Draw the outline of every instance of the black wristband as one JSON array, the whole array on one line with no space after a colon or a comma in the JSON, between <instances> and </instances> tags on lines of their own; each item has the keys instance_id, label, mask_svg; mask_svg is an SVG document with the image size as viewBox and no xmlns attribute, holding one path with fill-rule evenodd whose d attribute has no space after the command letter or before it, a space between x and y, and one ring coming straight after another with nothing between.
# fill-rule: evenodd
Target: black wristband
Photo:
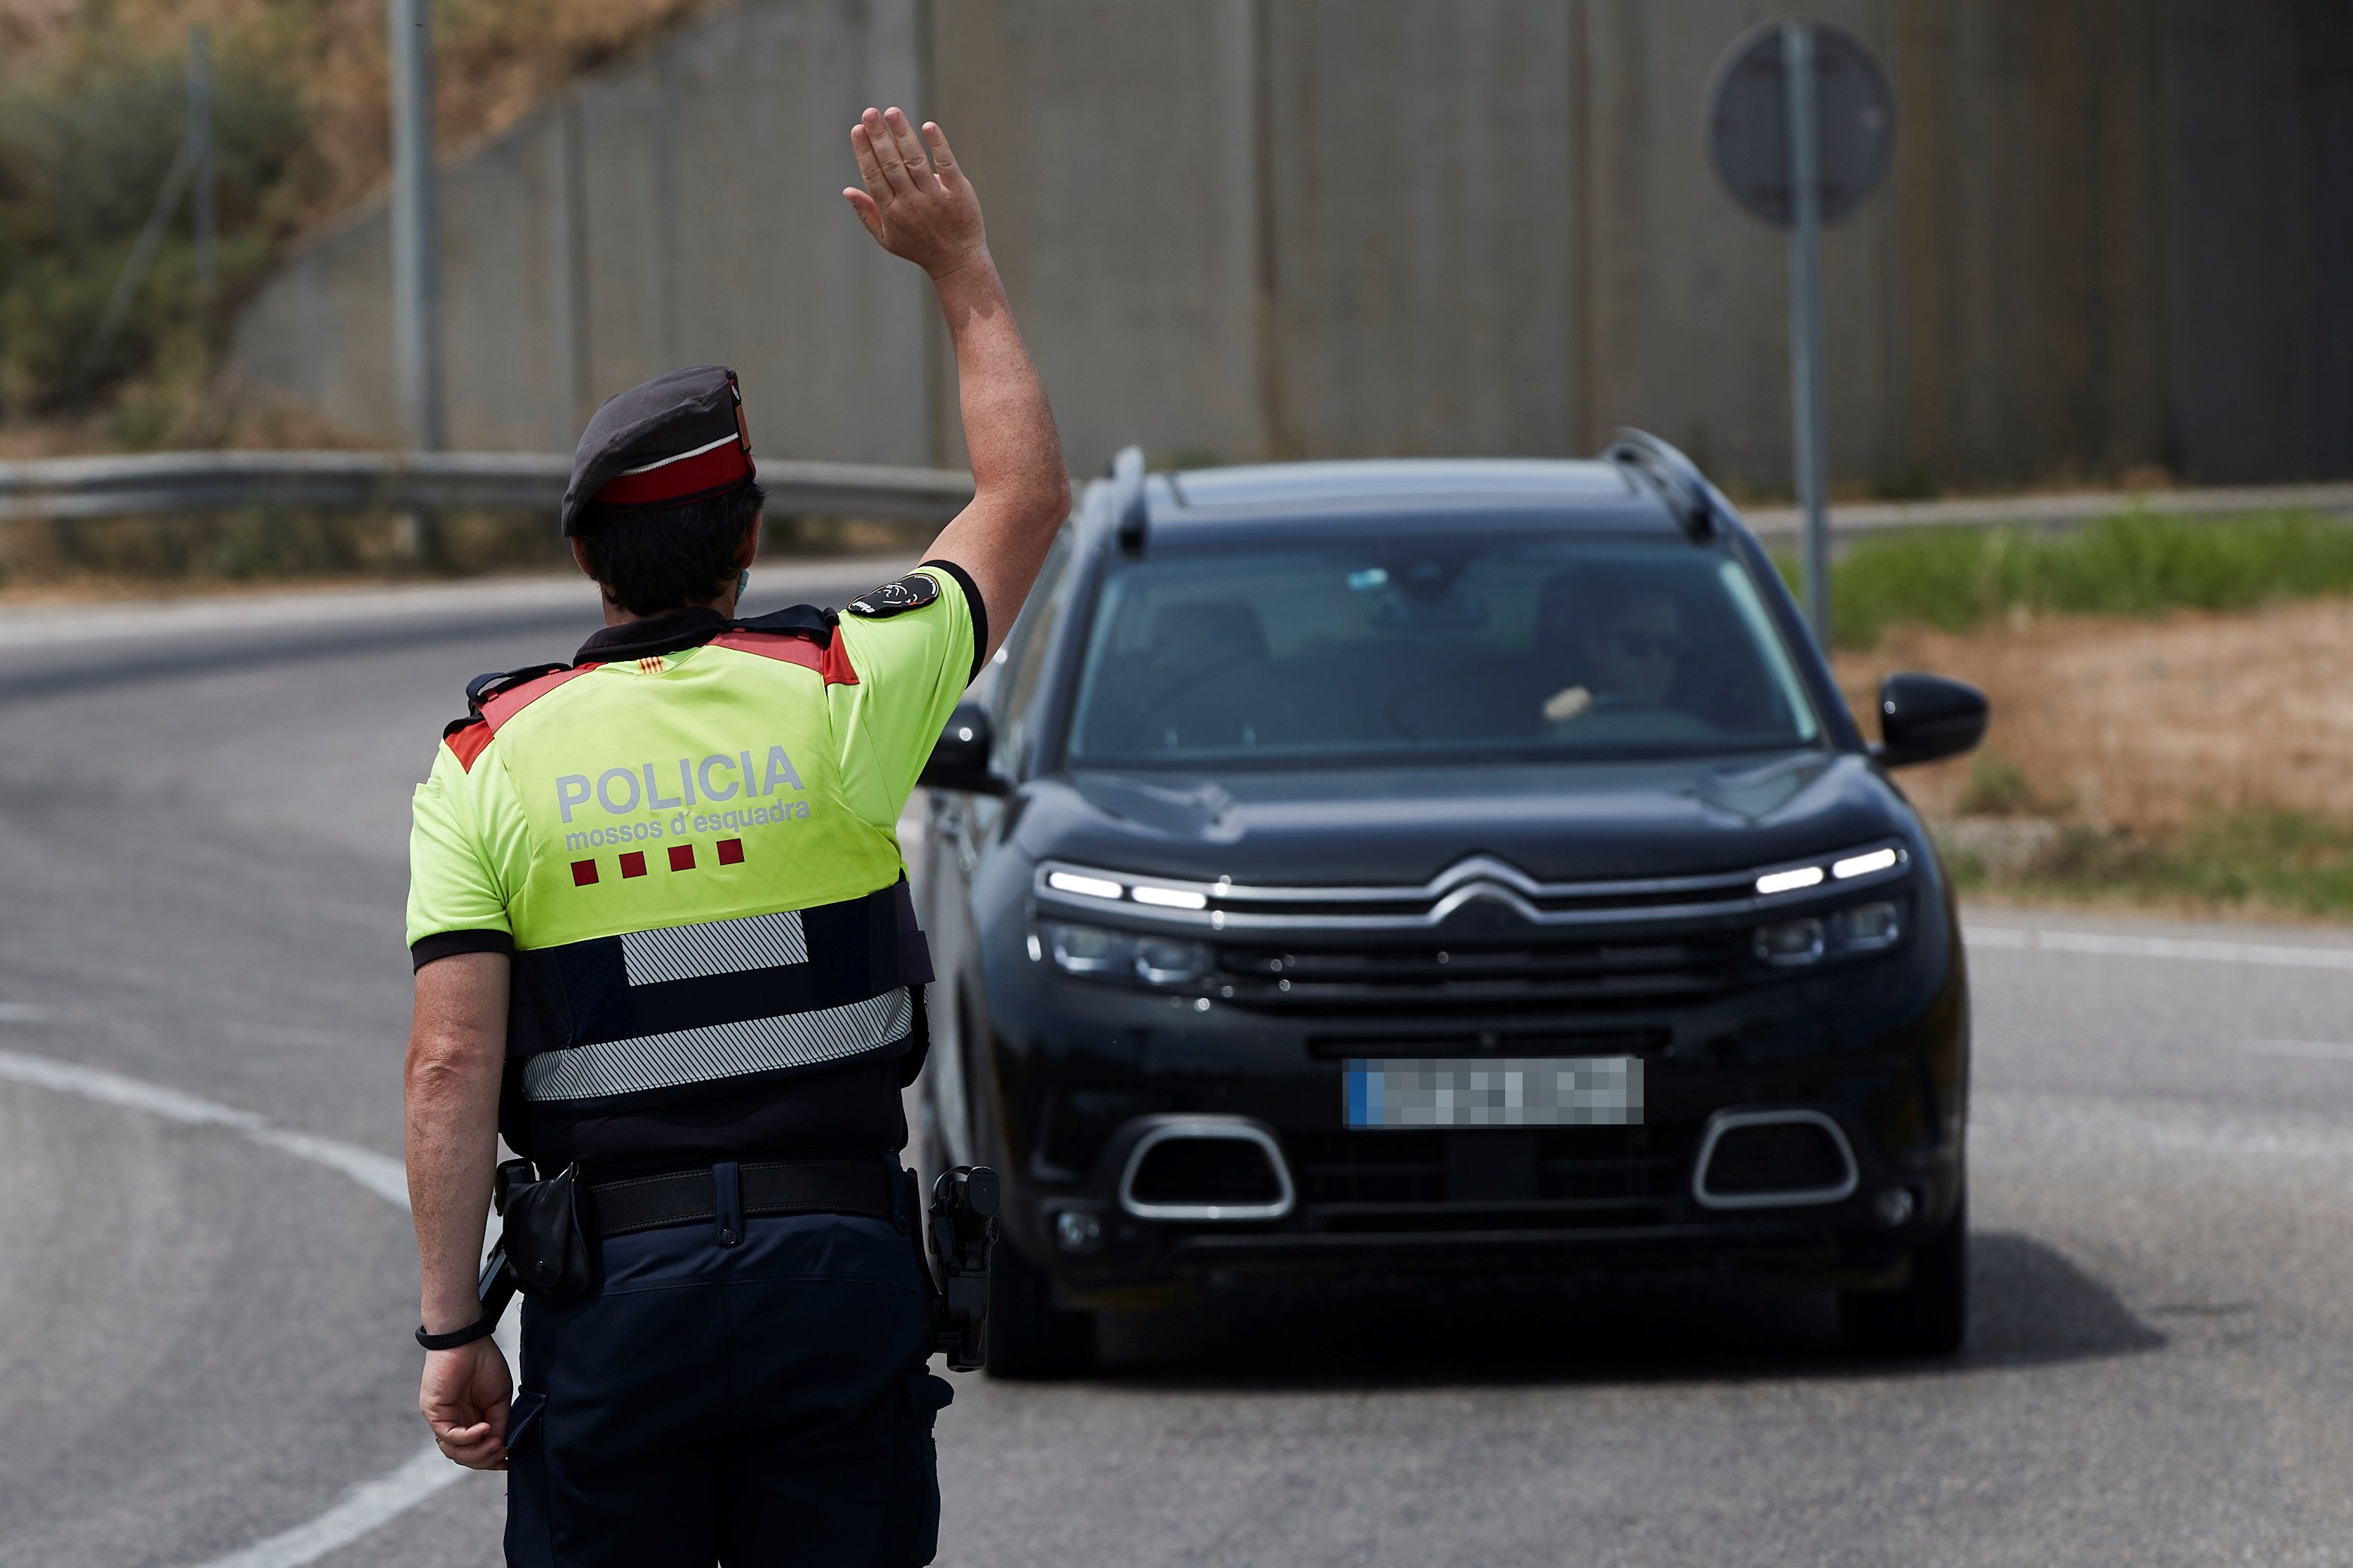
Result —
<instances>
[{"instance_id":1,"label":"black wristband","mask_svg":"<svg viewBox=\"0 0 2353 1568\"><path fill-rule=\"evenodd\" d=\"M415 1337L419 1344L428 1351L444 1351L455 1349L490 1336L497 1328L497 1318L486 1315L467 1327L439 1334L428 1333L421 1324L417 1329Z\"/></svg>"}]
</instances>

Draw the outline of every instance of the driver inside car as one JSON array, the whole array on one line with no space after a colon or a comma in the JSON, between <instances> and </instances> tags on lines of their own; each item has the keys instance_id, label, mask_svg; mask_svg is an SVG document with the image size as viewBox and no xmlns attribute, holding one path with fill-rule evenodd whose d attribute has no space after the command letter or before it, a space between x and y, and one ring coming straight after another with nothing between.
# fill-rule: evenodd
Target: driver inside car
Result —
<instances>
[{"instance_id":1,"label":"driver inside car","mask_svg":"<svg viewBox=\"0 0 2353 1568\"><path fill-rule=\"evenodd\" d=\"M1648 709L1667 705L1687 648L1676 602L1664 593L1648 592L1622 600L1615 609L1588 620L1578 640L1586 679L1562 687L1546 700L1541 710L1548 729L1570 724L1599 704Z\"/></svg>"}]
</instances>

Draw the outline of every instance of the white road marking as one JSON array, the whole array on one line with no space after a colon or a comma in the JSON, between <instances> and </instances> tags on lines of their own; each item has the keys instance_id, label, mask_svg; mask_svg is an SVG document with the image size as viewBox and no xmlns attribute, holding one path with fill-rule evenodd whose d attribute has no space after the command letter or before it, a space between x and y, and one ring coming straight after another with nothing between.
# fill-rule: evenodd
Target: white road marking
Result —
<instances>
[{"instance_id":1,"label":"white road marking","mask_svg":"<svg viewBox=\"0 0 2353 1568\"><path fill-rule=\"evenodd\" d=\"M430 1446L383 1478L353 1486L341 1501L311 1521L227 1556L214 1559L200 1568L301 1568L379 1528L428 1496L436 1494L466 1474Z\"/></svg>"},{"instance_id":2,"label":"white road marking","mask_svg":"<svg viewBox=\"0 0 2353 1568\"><path fill-rule=\"evenodd\" d=\"M2353 972L2353 946L2324 947L2208 939L2160 938L2072 930L1979 925L1964 921L1964 939L1970 948L2036 951L2091 955L2146 958L2179 962L2209 962Z\"/></svg>"},{"instance_id":3,"label":"white road marking","mask_svg":"<svg viewBox=\"0 0 2353 1568\"><path fill-rule=\"evenodd\" d=\"M2092 1142L2113 1144L2121 1152L2143 1154L2158 1150L2203 1154L2228 1159L2285 1159L2338 1163L2353 1162L2353 1128L2310 1117L2286 1117L2168 1101L2121 1101L2079 1096L2002 1092L1974 1096L1970 1110L1970 1142L1991 1152L2007 1152L2022 1145L2054 1144L2074 1151Z\"/></svg>"},{"instance_id":4,"label":"white road marking","mask_svg":"<svg viewBox=\"0 0 2353 1568\"><path fill-rule=\"evenodd\" d=\"M0 1050L0 1078L190 1124L223 1127L255 1143L331 1169L406 1212L409 1204L404 1163L353 1144L272 1125L258 1114L111 1071L35 1055ZM353 1486L337 1504L302 1524L197 1568L301 1568L370 1532L469 1473L451 1463L430 1444L387 1475ZM512 1318L497 1335L512 1363L517 1355Z\"/></svg>"},{"instance_id":5,"label":"white road marking","mask_svg":"<svg viewBox=\"0 0 2353 1568\"><path fill-rule=\"evenodd\" d=\"M2251 1054L2297 1059L2353 1062L2353 1043L2274 1039L2251 1039L2242 1043L2242 1049Z\"/></svg>"}]
</instances>

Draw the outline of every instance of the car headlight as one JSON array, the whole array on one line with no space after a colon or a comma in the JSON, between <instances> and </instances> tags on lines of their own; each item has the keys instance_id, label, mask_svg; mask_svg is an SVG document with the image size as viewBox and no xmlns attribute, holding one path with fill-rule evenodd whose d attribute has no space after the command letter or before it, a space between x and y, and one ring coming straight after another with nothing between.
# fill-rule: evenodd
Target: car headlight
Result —
<instances>
[{"instance_id":1,"label":"car headlight","mask_svg":"<svg viewBox=\"0 0 2353 1568\"><path fill-rule=\"evenodd\" d=\"M1801 966L1820 961L1827 950L1827 938L1823 921L1813 918L1802 918L1759 927L1755 934L1754 950L1757 957L1767 963L1785 967Z\"/></svg>"},{"instance_id":2,"label":"car headlight","mask_svg":"<svg viewBox=\"0 0 2353 1568\"><path fill-rule=\"evenodd\" d=\"M1833 957L1877 952L1892 948L1903 938L1903 910L1899 900L1881 900L1854 905L1821 917L1805 917L1771 923L1756 929L1751 948L1758 961L1778 967L1802 967Z\"/></svg>"},{"instance_id":3,"label":"car headlight","mask_svg":"<svg viewBox=\"0 0 2353 1568\"><path fill-rule=\"evenodd\" d=\"M1138 934L1074 922L1049 921L1039 923L1043 944L1057 967L1071 974L1117 980L1131 980L1162 989L1193 985L1208 973L1213 961L1207 944L1184 939Z\"/></svg>"},{"instance_id":4,"label":"car headlight","mask_svg":"<svg viewBox=\"0 0 2353 1568\"><path fill-rule=\"evenodd\" d=\"M1832 917L1841 951L1862 952L1883 951L1894 945L1903 936L1903 921L1900 908L1895 900L1875 900L1841 910Z\"/></svg>"}]
</instances>

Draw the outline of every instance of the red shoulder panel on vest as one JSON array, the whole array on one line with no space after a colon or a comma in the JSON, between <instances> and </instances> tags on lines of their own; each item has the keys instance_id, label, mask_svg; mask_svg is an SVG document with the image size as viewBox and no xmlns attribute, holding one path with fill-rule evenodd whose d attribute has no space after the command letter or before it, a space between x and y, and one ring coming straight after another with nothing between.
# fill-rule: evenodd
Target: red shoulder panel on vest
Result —
<instances>
[{"instance_id":1,"label":"red shoulder panel on vest","mask_svg":"<svg viewBox=\"0 0 2353 1568\"><path fill-rule=\"evenodd\" d=\"M463 770L470 773L474 763L492 738L492 728L481 718L474 717L453 723L445 732L445 742L459 761Z\"/></svg>"},{"instance_id":2,"label":"red shoulder panel on vest","mask_svg":"<svg viewBox=\"0 0 2353 1568\"><path fill-rule=\"evenodd\" d=\"M571 680L600 668L596 663L586 663L550 673L498 693L482 705L481 715L493 732L528 705Z\"/></svg>"},{"instance_id":3,"label":"red shoulder panel on vest","mask_svg":"<svg viewBox=\"0 0 2353 1568\"><path fill-rule=\"evenodd\" d=\"M710 646L725 647L818 670L826 684L858 684L858 677L838 636L828 639L827 646L819 647L809 637L793 632L765 632L733 626L712 638Z\"/></svg>"},{"instance_id":4,"label":"red shoulder panel on vest","mask_svg":"<svg viewBox=\"0 0 2353 1568\"><path fill-rule=\"evenodd\" d=\"M569 681L599 667L592 663L557 670L497 693L484 703L478 716L452 726L445 734L445 742L468 773L494 736L498 729L528 704Z\"/></svg>"}]
</instances>

